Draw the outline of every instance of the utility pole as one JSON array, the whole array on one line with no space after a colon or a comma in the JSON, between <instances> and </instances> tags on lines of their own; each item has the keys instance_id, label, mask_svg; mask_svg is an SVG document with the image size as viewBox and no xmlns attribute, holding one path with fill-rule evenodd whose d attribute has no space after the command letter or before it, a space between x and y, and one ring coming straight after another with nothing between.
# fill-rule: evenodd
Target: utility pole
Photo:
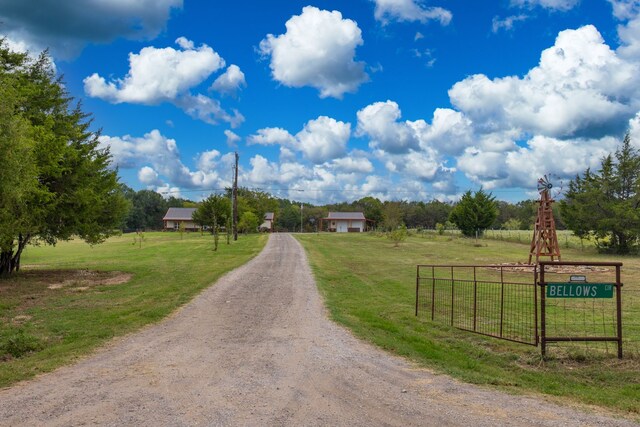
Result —
<instances>
[{"instance_id":1,"label":"utility pole","mask_svg":"<svg viewBox=\"0 0 640 427\"><path fill-rule=\"evenodd\" d=\"M233 236L235 242L238 238L237 221L238 223L238 207L237 203L238 193L238 164L239 156L237 152L235 152L235 157L234 180L232 192L233 201L232 206L232 224Z\"/></svg>"}]
</instances>

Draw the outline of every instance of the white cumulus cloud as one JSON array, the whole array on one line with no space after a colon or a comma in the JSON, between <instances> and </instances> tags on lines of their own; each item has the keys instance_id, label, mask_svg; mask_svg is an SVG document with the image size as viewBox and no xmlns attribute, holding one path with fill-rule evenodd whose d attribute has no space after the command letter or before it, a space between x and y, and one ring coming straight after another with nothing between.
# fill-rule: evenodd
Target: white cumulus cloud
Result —
<instances>
[{"instance_id":1,"label":"white cumulus cloud","mask_svg":"<svg viewBox=\"0 0 640 427\"><path fill-rule=\"evenodd\" d=\"M475 75L455 84L449 92L451 102L478 126L483 126L485 131L493 131L517 128L525 132L555 137L601 136L621 127L640 107L637 95L640 81L637 64L620 59L604 42L596 28L590 25L574 30L566 30L559 33L554 46L542 52L539 65L522 78L514 76L491 79L483 75Z\"/></svg>"},{"instance_id":2,"label":"white cumulus cloud","mask_svg":"<svg viewBox=\"0 0 640 427\"><path fill-rule=\"evenodd\" d=\"M418 21L424 23L434 20L438 21L443 25L448 25L452 18L452 12L441 7L428 7L423 5L423 1L419 0L373 0L375 4L374 15L376 19L384 24L394 21Z\"/></svg>"},{"instance_id":3,"label":"white cumulus cloud","mask_svg":"<svg viewBox=\"0 0 640 427\"><path fill-rule=\"evenodd\" d=\"M163 135L156 129L140 137L135 137L128 135L118 137L103 135L99 137L100 148L109 148L112 155L112 166L124 169L138 169L138 178L144 184L161 186L168 185L186 188L221 188L230 185L230 181L222 178L218 171L220 163L226 165L224 156L217 162L220 153L215 150L204 152L197 159L197 170L191 170L182 162L177 143L174 139L168 138Z\"/></svg>"},{"instance_id":4,"label":"white cumulus cloud","mask_svg":"<svg viewBox=\"0 0 640 427\"><path fill-rule=\"evenodd\" d=\"M377 102L365 107L357 112L358 123L356 133L359 136L366 136L370 138L370 146L373 148L378 148L387 152L396 154L405 152L419 147L419 140L414 127L417 123L408 121L400 122L401 112L397 103L389 100L385 102Z\"/></svg>"},{"instance_id":5,"label":"white cumulus cloud","mask_svg":"<svg viewBox=\"0 0 640 427\"><path fill-rule=\"evenodd\" d=\"M226 71L215 80L211 87L214 90L224 95L232 96L236 96L238 91L246 86L245 75L237 65L233 64L228 67Z\"/></svg>"},{"instance_id":6,"label":"white cumulus cloud","mask_svg":"<svg viewBox=\"0 0 640 427\"><path fill-rule=\"evenodd\" d=\"M321 116L316 119L308 121L304 126L303 130L299 132L296 136L298 143L298 148L305 156L308 159L314 163L322 163L342 156L346 151L346 146L351 134L351 127L350 123L345 123L326 116Z\"/></svg>"},{"instance_id":7,"label":"white cumulus cloud","mask_svg":"<svg viewBox=\"0 0 640 427\"><path fill-rule=\"evenodd\" d=\"M374 168L372 163L368 158L364 157L364 152L359 155L355 153L350 153L350 155L342 158L338 158L333 160L330 165L335 169L341 172L350 173L370 173L374 172Z\"/></svg>"},{"instance_id":8,"label":"white cumulus cloud","mask_svg":"<svg viewBox=\"0 0 640 427\"><path fill-rule=\"evenodd\" d=\"M286 86L298 88L308 86L318 89L322 98L328 97L341 98L345 93L355 92L360 85L368 80L364 62L355 61L355 50L363 41L360 29L355 21L343 18L339 11L326 11L311 6L303 7L302 14L291 17L286 23L287 32L276 37L270 33L260 44L260 51L265 56L270 56L270 66L274 80Z\"/></svg>"},{"instance_id":9,"label":"white cumulus cloud","mask_svg":"<svg viewBox=\"0 0 640 427\"><path fill-rule=\"evenodd\" d=\"M228 123L233 127L237 127L244 121L244 117L237 111L227 112L221 105L219 101L201 94L193 94L189 91L205 81L211 75L225 66L225 60L208 45L204 44L196 48L191 40L181 37L175 41L181 49L145 47L137 54L129 53L129 71L123 79L108 80L96 73L84 79L84 89L87 95L116 104L124 102L147 105L155 105L166 102L176 105L194 118L210 124L217 124L222 121Z\"/></svg>"},{"instance_id":10,"label":"white cumulus cloud","mask_svg":"<svg viewBox=\"0 0 640 427\"><path fill-rule=\"evenodd\" d=\"M153 105L163 102L172 101L206 79L213 73L223 67L225 63L218 53L205 44L195 49L192 43L182 37L176 41L183 50L177 50L171 47L162 48L148 47L143 48L138 54L130 53L129 58L130 71L122 80L107 81L96 73L84 79L85 92L90 96L100 98L113 103L127 102Z\"/></svg>"},{"instance_id":11,"label":"white cumulus cloud","mask_svg":"<svg viewBox=\"0 0 640 427\"><path fill-rule=\"evenodd\" d=\"M238 142L241 140L241 137L232 131L230 130L226 130L225 129L224 134L226 137L226 141L228 146L231 147L236 147Z\"/></svg>"},{"instance_id":12,"label":"white cumulus cloud","mask_svg":"<svg viewBox=\"0 0 640 427\"><path fill-rule=\"evenodd\" d=\"M148 166L143 166L138 172L138 180L143 184L149 186L153 186L160 185L161 181L157 172L152 168Z\"/></svg>"},{"instance_id":13,"label":"white cumulus cloud","mask_svg":"<svg viewBox=\"0 0 640 427\"><path fill-rule=\"evenodd\" d=\"M496 33L501 30L509 31L513 29L515 23L524 21L528 19L528 16L523 14L518 15L513 15L502 19L497 16L494 17L492 21L492 32Z\"/></svg>"},{"instance_id":14,"label":"white cumulus cloud","mask_svg":"<svg viewBox=\"0 0 640 427\"><path fill-rule=\"evenodd\" d=\"M250 135L247 139L247 144L252 145L256 144L261 145L291 145L295 144L296 140L288 131L282 128L273 127L267 128L259 129L256 134Z\"/></svg>"},{"instance_id":15,"label":"white cumulus cloud","mask_svg":"<svg viewBox=\"0 0 640 427\"><path fill-rule=\"evenodd\" d=\"M577 5L580 0L511 0L511 4L515 6L526 7L532 8L538 6L547 9L562 11L567 11L571 9Z\"/></svg>"}]
</instances>

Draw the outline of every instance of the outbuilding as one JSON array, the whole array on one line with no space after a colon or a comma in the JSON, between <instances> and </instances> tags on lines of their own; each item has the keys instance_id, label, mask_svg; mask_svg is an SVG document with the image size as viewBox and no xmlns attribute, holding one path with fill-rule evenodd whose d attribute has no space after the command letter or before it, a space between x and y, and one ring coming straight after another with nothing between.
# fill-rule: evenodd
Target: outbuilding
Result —
<instances>
[{"instance_id":1,"label":"outbuilding","mask_svg":"<svg viewBox=\"0 0 640 427\"><path fill-rule=\"evenodd\" d=\"M264 216L264 222L259 226L259 230L261 231L272 232L274 229L274 222L275 216L273 212L266 212Z\"/></svg>"},{"instance_id":2,"label":"outbuilding","mask_svg":"<svg viewBox=\"0 0 640 427\"><path fill-rule=\"evenodd\" d=\"M196 231L200 230L200 226L195 223L192 217L197 208L184 208L170 207L163 218L164 228L166 230L180 230L180 224L184 224L184 230L189 231Z\"/></svg>"},{"instance_id":3,"label":"outbuilding","mask_svg":"<svg viewBox=\"0 0 640 427\"><path fill-rule=\"evenodd\" d=\"M327 222L327 230L330 232L363 232L367 230L367 222L371 223L374 221L367 220L362 212L329 212L327 217L321 219L320 230L323 230L323 223Z\"/></svg>"}]
</instances>

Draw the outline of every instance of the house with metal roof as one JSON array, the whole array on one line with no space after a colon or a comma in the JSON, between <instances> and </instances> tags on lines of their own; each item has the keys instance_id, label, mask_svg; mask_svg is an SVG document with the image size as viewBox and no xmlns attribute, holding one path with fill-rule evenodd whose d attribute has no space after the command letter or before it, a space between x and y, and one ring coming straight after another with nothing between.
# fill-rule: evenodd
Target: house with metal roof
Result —
<instances>
[{"instance_id":1,"label":"house with metal roof","mask_svg":"<svg viewBox=\"0 0 640 427\"><path fill-rule=\"evenodd\" d=\"M323 224L327 223L327 230L331 232L363 232L367 230L367 223L371 223L374 221L367 220L362 212L330 212L326 218L321 218L320 223L320 230L323 230Z\"/></svg>"},{"instance_id":2,"label":"house with metal roof","mask_svg":"<svg viewBox=\"0 0 640 427\"><path fill-rule=\"evenodd\" d=\"M264 216L264 222L259 226L259 230L261 231L265 231L270 232L274 231L275 214L272 212L266 212Z\"/></svg>"},{"instance_id":3,"label":"house with metal roof","mask_svg":"<svg viewBox=\"0 0 640 427\"><path fill-rule=\"evenodd\" d=\"M182 208L170 207L163 218L164 228L166 230L176 230L180 229L180 224L184 224L184 229L188 231L196 231L200 230L200 226L193 221L193 214L196 210L196 208Z\"/></svg>"}]
</instances>

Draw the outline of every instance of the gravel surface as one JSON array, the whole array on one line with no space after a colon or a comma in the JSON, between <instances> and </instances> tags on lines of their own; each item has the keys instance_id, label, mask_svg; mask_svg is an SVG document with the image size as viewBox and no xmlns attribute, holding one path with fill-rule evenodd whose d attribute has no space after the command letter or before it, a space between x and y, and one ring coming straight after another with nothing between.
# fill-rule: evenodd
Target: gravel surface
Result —
<instances>
[{"instance_id":1,"label":"gravel surface","mask_svg":"<svg viewBox=\"0 0 640 427\"><path fill-rule=\"evenodd\" d=\"M285 234L274 234L261 254L242 267L231 272L165 321L113 342L81 362L0 391L0 425L53 425L66 426L85 425L188 426L199 425L262 426L400 426L415 425L532 426L567 426L582 425L630 426L638 424L562 407L538 399L513 396L468 385L414 366L357 340L347 331L328 320L302 247L294 238Z\"/></svg>"}]
</instances>

